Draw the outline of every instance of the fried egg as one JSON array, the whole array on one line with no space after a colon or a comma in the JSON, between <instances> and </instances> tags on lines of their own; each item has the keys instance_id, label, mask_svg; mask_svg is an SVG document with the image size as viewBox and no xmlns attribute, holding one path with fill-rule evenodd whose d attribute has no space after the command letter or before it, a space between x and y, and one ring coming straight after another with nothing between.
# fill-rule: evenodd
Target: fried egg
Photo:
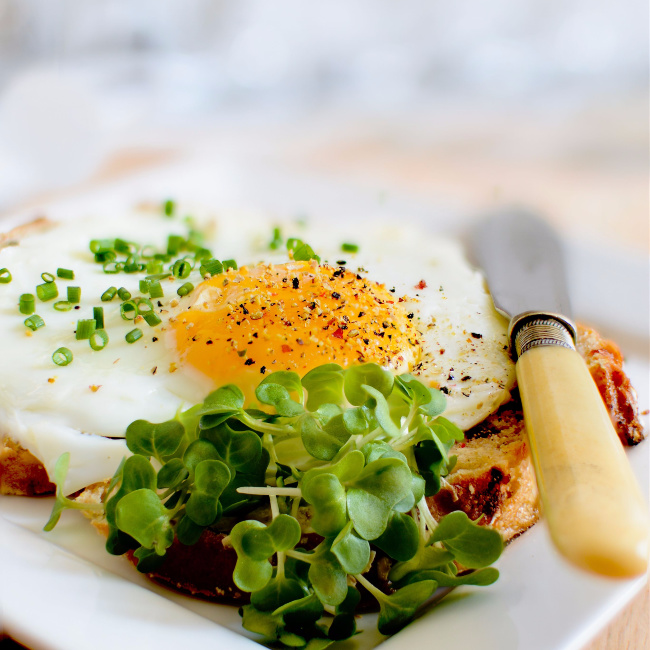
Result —
<instances>
[{"instance_id":1,"label":"fried egg","mask_svg":"<svg viewBox=\"0 0 650 650\"><path fill-rule=\"evenodd\" d=\"M507 351L507 322L494 308L481 274L468 265L457 242L404 226L353 225L335 229L324 224L280 224L281 234L308 242L322 260L294 261L284 245L272 250L269 245L274 224L266 215L226 215L202 220L209 237L205 244L217 259L235 259L239 267L202 277L198 263L187 278L161 278L162 296L151 301L160 322L150 326L141 316L128 320L120 310L121 298L102 302L101 295L110 287L124 288L134 297L141 296L140 283L147 272L106 274L88 247L91 240L117 237L166 252L169 235L188 236L185 222L142 210L120 215L63 222L33 233L0 251L0 267L10 269L12 282L0 285L0 432L32 451L51 475L58 456L67 451L72 456L65 490L73 491L112 475L125 453L124 435L128 424L137 419L161 422L204 398L213 389L228 382L239 385L251 406L255 404L254 389L267 373L290 369L302 375L318 365L333 362L343 366L374 361L396 373L409 372L448 395L445 416L465 430L479 422L506 400L514 383L514 368ZM17 306L22 293L34 293L43 272L55 275L58 268L74 270L74 279L55 279L59 297L42 303L37 297L34 310L46 324L32 332ZM94 351L87 340L76 340L78 320L93 319L93 307L103 307L107 346ZM57 311L53 303L66 300L67 286L81 287L81 300L67 311ZM56 366L51 355L61 346L69 349L74 359L67 366ZM144 335L130 344L125 336L137 327ZM188 281L194 290L180 297L177 289Z\"/></svg>"}]
</instances>

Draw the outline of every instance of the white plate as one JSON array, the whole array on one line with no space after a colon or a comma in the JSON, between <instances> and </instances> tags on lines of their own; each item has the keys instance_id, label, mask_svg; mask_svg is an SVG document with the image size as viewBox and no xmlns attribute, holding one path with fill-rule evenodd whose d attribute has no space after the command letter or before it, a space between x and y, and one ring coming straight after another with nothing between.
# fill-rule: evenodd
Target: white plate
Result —
<instances>
[{"instance_id":1,"label":"white plate","mask_svg":"<svg viewBox=\"0 0 650 650\"><path fill-rule=\"evenodd\" d=\"M134 571L124 559L106 554L102 540L78 513L66 512L56 529L48 535L41 530L49 514L52 500L2 497L0 501L0 630L32 648L72 650L130 648L163 650L207 645L232 648L259 648L246 636L235 608L202 602L159 588ZM425 648L430 646L511 650L567 650L581 647L643 587L644 579L619 582L590 576L567 565L553 550L544 526L539 524L509 546L497 564L502 576L497 583L489 588L461 587L393 638L386 640L374 630L375 616L364 616L360 624L363 634L339 647L344 648L399 647ZM303 214L328 219L411 218L427 229L450 231L467 227L468 220L446 208L424 204L409 197L383 196L326 179L302 177L278 171L244 169L195 160L123 181L72 200L46 206L49 216L68 219L89 212L106 214L140 200L173 196L216 207L257 207L283 214ZM639 393L641 409L648 408L648 259L567 242L575 314L619 342L627 356L629 373ZM643 487L648 485L648 443L629 451L630 461ZM2 229L33 215L20 213L2 224Z\"/></svg>"}]
</instances>

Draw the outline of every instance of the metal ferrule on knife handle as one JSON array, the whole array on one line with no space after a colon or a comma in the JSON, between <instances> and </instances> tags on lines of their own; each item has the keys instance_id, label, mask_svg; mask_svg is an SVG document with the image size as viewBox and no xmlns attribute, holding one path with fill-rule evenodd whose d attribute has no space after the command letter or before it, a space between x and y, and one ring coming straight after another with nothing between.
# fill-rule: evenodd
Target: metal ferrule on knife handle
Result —
<instances>
[{"instance_id":1,"label":"metal ferrule on knife handle","mask_svg":"<svg viewBox=\"0 0 650 650\"><path fill-rule=\"evenodd\" d=\"M648 511L621 444L595 384L584 362L575 349L571 321L559 315L529 313L512 320L513 351L517 354L516 372L544 515L556 546L565 557L583 568L614 577L630 577L643 574L648 567Z\"/></svg>"}]
</instances>

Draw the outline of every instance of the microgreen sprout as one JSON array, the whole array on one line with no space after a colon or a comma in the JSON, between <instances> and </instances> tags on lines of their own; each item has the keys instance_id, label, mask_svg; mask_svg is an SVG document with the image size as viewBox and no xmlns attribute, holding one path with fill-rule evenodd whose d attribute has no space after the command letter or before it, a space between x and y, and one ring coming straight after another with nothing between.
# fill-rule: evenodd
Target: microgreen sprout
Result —
<instances>
[{"instance_id":1,"label":"microgreen sprout","mask_svg":"<svg viewBox=\"0 0 650 650\"><path fill-rule=\"evenodd\" d=\"M343 369L335 364L325 364L300 378L295 372L281 371L267 375L255 390L260 409L245 408L244 393L235 385L225 385L208 395L204 401L163 424L137 420L126 429L126 444L131 454L114 475L103 503L108 530L107 550L115 555L133 551L140 571L150 572L163 562L175 538L185 545L195 544L206 529L215 526L225 516L238 518L228 537L238 557L232 579L238 590L250 593L250 603L241 609L244 627L270 642L292 647L323 647L356 634L355 612L360 599L359 587L379 604L378 630L389 635L404 627L440 587L492 584L499 573L488 566L498 558L503 547L500 533L471 521L462 511L434 520L427 503L455 462L448 454L454 443L463 439L462 431L443 416L445 396L407 374L396 377L374 363ZM389 563L388 583L379 584L368 571L377 554ZM320 541L305 545L301 523L307 510L309 524ZM70 503L59 496L48 527ZM258 516L263 505L269 506L266 518ZM288 461L283 456L286 447L293 449ZM246 518L256 508L257 516Z\"/></svg>"}]
</instances>

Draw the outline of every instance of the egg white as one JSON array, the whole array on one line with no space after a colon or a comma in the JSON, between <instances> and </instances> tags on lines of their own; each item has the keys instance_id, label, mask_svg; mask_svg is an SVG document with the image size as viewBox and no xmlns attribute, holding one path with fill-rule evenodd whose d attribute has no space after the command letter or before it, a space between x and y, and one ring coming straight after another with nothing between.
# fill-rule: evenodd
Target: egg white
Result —
<instances>
[{"instance_id":1,"label":"egg white","mask_svg":"<svg viewBox=\"0 0 650 650\"><path fill-rule=\"evenodd\" d=\"M88 249L90 239L119 237L165 249L168 233L185 235L185 223L142 211L131 211L105 218L94 217L61 224L25 237L18 245L0 249L0 266L11 269L12 283L0 286L0 432L21 444L41 460L50 475L59 456L68 450L72 457L65 489L71 492L112 475L126 451L123 437L128 424L137 419L163 421L172 418L179 409L201 401L214 386L191 368L183 367L166 331L169 318L191 303L191 296L179 300L175 289L186 280L196 285L202 280L197 269L185 280L161 281L165 295L155 307L164 322L154 328L139 322L145 336L131 345L123 338L135 323L121 319L118 298L103 304L99 298L108 286L125 287L135 296L139 295L139 281L145 274L105 274ZM299 225L287 222L281 225L283 235L303 238L331 265L345 262L348 268L395 289L396 298L402 296L420 331L423 355L414 372L423 382L443 388L449 397L445 415L465 430L479 422L506 400L514 383L514 369L507 352L506 320L495 311L481 274L469 267L458 243L403 226L384 227L351 225L341 230L324 224ZM240 265L287 262L286 249L268 250L273 224L266 214L227 214L213 218L209 246L217 259L235 258ZM31 334L17 308L20 293L34 293L42 272L56 273L58 266L75 270L75 280L56 280L61 301L66 299L66 286L81 286L80 308L65 312L54 311L53 302L36 302L36 311L47 325ZM92 318L92 307L103 306L109 343L103 351L93 351L86 340L74 340L77 319ZM52 362L52 352L63 345L75 355L72 364L61 368ZM342 253L340 244L351 241L360 247L357 253Z\"/></svg>"}]
</instances>

